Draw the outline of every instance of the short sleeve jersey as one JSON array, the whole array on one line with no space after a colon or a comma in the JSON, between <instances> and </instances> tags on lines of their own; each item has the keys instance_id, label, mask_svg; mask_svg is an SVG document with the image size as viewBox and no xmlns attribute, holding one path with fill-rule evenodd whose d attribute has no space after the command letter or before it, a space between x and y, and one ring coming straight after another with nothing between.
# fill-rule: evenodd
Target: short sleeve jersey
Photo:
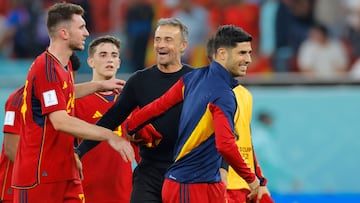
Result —
<instances>
[{"instance_id":1,"label":"short sleeve jersey","mask_svg":"<svg viewBox=\"0 0 360 203\"><path fill-rule=\"evenodd\" d=\"M24 86L11 93L6 102L5 107L5 116L4 121L3 132L12 134L8 136L21 136L23 124L20 110L23 99L23 94ZM13 191L11 187L11 183L13 166L13 162L5 155L4 144L3 142L0 161L0 187L1 195L0 200L13 200Z\"/></svg>"},{"instance_id":2,"label":"short sleeve jersey","mask_svg":"<svg viewBox=\"0 0 360 203\"><path fill-rule=\"evenodd\" d=\"M56 111L65 111L72 116L74 115L74 88L71 63L69 62L65 67L51 54L47 50L37 57L31 66L27 76L24 92L24 101L21 110L24 122L24 133L19 143L16 159L14 164L13 179L12 183L14 187L21 188L28 188L33 187L40 183L47 183L74 179L78 179L79 176L74 159L74 147L73 149L74 138L68 134L55 130L49 119L49 114Z\"/></svg>"},{"instance_id":3,"label":"short sleeve jersey","mask_svg":"<svg viewBox=\"0 0 360 203\"><path fill-rule=\"evenodd\" d=\"M109 201L120 202L129 202L132 186L132 169L131 162L124 162L119 153L113 149L107 142L102 142L82 157L81 162L82 160L84 179L82 182L85 196L87 202L100 202L105 199ZM95 93L75 100L75 113L77 117L90 123L96 123L114 103L118 97L118 95L113 93L109 95L99 93ZM120 133L121 131L119 128L115 131Z\"/></svg>"}]
</instances>

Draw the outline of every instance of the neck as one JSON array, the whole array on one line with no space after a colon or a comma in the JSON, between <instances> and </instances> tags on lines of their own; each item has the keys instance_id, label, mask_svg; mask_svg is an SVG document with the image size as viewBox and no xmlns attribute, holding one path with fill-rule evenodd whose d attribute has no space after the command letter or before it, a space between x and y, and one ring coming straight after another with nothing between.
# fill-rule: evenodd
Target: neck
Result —
<instances>
[{"instance_id":1,"label":"neck","mask_svg":"<svg viewBox=\"0 0 360 203\"><path fill-rule=\"evenodd\" d=\"M157 66L160 71L166 73L173 73L178 71L181 70L181 69L183 65L181 63L177 63L177 64L166 65L158 64Z\"/></svg>"},{"instance_id":2,"label":"neck","mask_svg":"<svg viewBox=\"0 0 360 203\"><path fill-rule=\"evenodd\" d=\"M62 46L61 44L55 43L50 43L49 47L48 48L48 52L55 56L58 61L64 66L66 66L69 60L69 59L73 52L73 50L72 50L67 47Z\"/></svg>"}]
</instances>

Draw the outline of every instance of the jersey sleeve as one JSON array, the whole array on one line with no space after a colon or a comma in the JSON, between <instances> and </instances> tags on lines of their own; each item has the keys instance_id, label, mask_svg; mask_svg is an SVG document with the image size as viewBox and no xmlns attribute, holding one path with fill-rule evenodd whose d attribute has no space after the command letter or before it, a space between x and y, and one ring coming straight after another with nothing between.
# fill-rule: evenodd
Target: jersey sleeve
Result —
<instances>
[{"instance_id":1,"label":"jersey sleeve","mask_svg":"<svg viewBox=\"0 0 360 203\"><path fill-rule=\"evenodd\" d=\"M17 109L10 105L10 103L9 99L6 103L5 110L5 114L3 130L4 133L8 133L20 135L21 134L22 124L22 119L21 112Z\"/></svg>"},{"instance_id":2,"label":"jersey sleeve","mask_svg":"<svg viewBox=\"0 0 360 203\"><path fill-rule=\"evenodd\" d=\"M135 133L148 123L154 118L160 115L173 106L183 101L183 94L184 84L182 79L180 79L163 95L149 104L144 107L137 112L135 112L127 122L125 125L126 129L129 134L133 134Z\"/></svg>"},{"instance_id":3,"label":"jersey sleeve","mask_svg":"<svg viewBox=\"0 0 360 203\"><path fill-rule=\"evenodd\" d=\"M37 72L33 82L34 88L33 86L34 93L36 98L40 101L43 115L59 110L67 110L66 104L67 106L66 98L64 93L66 88L70 88L67 81L62 81L60 76L56 70L55 64L51 61L46 63L44 62L34 63L32 69ZM32 90L30 91L28 90L27 92L32 92Z\"/></svg>"},{"instance_id":4,"label":"jersey sleeve","mask_svg":"<svg viewBox=\"0 0 360 203\"><path fill-rule=\"evenodd\" d=\"M231 113L231 109L236 109L231 107L231 103L235 108L236 104L228 98L225 99L220 99L214 103L210 104L210 110L212 114L214 123L215 139L216 147L219 152L227 163L245 180L249 183L255 180L255 174L251 172L250 168L246 164L239 151L235 141L233 116Z\"/></svg>"}]
</instances>

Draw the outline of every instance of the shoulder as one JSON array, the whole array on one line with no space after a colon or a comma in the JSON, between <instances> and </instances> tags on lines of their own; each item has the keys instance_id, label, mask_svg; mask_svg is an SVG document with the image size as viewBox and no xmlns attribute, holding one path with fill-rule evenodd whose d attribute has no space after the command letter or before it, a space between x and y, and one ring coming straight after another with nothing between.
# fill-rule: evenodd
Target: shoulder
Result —
<instances>
[{"instance_id":1,"label":"shoulder","mask_svg":"<svg viewBox=\"0 0 360 203\"><path fill-rule=\"evenodd\" d=\"M235 95L237 96L241 96L252 97L252 95L250 91L245 87L241 85L239 85L234 88L233 89Z\"/></svg>"}]
</instances>

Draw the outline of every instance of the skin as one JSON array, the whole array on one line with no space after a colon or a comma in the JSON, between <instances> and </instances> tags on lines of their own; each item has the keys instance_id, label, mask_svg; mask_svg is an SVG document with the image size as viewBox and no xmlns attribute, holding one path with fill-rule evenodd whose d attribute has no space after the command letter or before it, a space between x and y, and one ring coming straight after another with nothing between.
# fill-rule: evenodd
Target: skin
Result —
<instances>
[{"instance_id":1,"label":"skin","mask_svg":"<svg viewBox=\"0 0 360 203\"><path fill-rule=\"evenodd\" d=\"M155 32L154 43L154 50L155 50L158 67L162 72L168 73L175 72L180 70L182 66L181 61L181 56L184 52L187 46L187 41L182 39L180 28L178 27L168 25L164 25L158 27Z\"/></svg>"},{"instance_id":2,"label":"skin","mask_svg":"<svg viewBox=\"0 0 360 203\"><path fill-rule=\"evenodd\" d=\"M133 161L135 157L133 149L129 142L113 133L111 130L90 124L77 118L69 116L65 110L55 111L56 112L49 113L49 118L54 127L57 131L61 131L74 136L78 138L102 141L107 141L114 149L120 153L124 161ZM71 55L74 50L83 50L85 45L85 39L89 36L89 32L87 31L85 22L81 15L73 14L72 20L65 22L59 24L53 33L49 33L50 37L50 44L48 50L64 65L66 65ZM122 85L113 80L107 80L107 83L100 81L84 83L75 87L76 95L84 96L97 91L108 90L112 90L118 88L122 88Z\"/></svg>"},{"instance_id":3,"label":"skin","mask_svg":"<svg viewBox=\"0 0 360 203\"><path fill-rule=\"evenodd\" d=\"M5 155L13 162L15 159L17 148L18 147L19 135L10 133L4 133L4 147Z\"/></svg>"},{"instance_id":4,"label":"skin","mask_svg":"<svg viewBox=\"0 0 360 203\"><path fill-rule=\"evenodd\" d=\"M88 61L87 59L88 64L93 70L93 81L98 81L114 79L116 75L117 70L120 68L120 52L119 50L114 44L110 43L100 43L96 48L96 50L93 56L89 56Z\"/></svg>"},{"instance_id":5,"label":"skin","mask_svg":"<svg viewBox=\"0 0 360 203\"><path fill-rule=\"evenodd\" d=\"M215 55L215 60L219 63L229 72L232 77L242 77L246 75L246 72L249 64L252 62L251 57L252 50L250 42L242 42L236 44L238 45L234 48L224 48L220 47L217 51Z\"/></svg>"},{"instance_id":6,"label":"skin","mask_svg":"<svg viewBox=\"0 0 360 203\"><path fill-rule=\"evenodd\" d=\"M248 66L252 62L251 55L252 53L251 42L243 42L241 43L237 43L237 46L234 48L219 48L214 56L216 61L222 65L231 75L233 77L241 77L245 76ZM270 194L266 186L262 186L251 192L248 196L249 199L256 197L256 203L259 203L262 195L266 194ZM221 168L220 167L220 172L223 182L227 185L227 171ZM259 185L257 178L254 182L248 185ZM256 188L255 186L250 188Z\"/></svg>"},{"instance_id":7,"label":"skin","mask_svg":"<svg viewBox=\"0 0 360 203\"><path fill-rule=\"evenodd\" d=\"M93 55L89 56L87 60L89 67L93 69L93 76L92 81L101 81L115 79L117 70L120 68L120 51L114 44L110 43L101 43L95 47L95 52ZM75 158L80 175L80 178L83 179L84 177L82 170L83 168L82 164L77 154L75 154ZM105 93L111 94L111 91L101 92L107 94Z\"/></svg>"}]
</instances>

